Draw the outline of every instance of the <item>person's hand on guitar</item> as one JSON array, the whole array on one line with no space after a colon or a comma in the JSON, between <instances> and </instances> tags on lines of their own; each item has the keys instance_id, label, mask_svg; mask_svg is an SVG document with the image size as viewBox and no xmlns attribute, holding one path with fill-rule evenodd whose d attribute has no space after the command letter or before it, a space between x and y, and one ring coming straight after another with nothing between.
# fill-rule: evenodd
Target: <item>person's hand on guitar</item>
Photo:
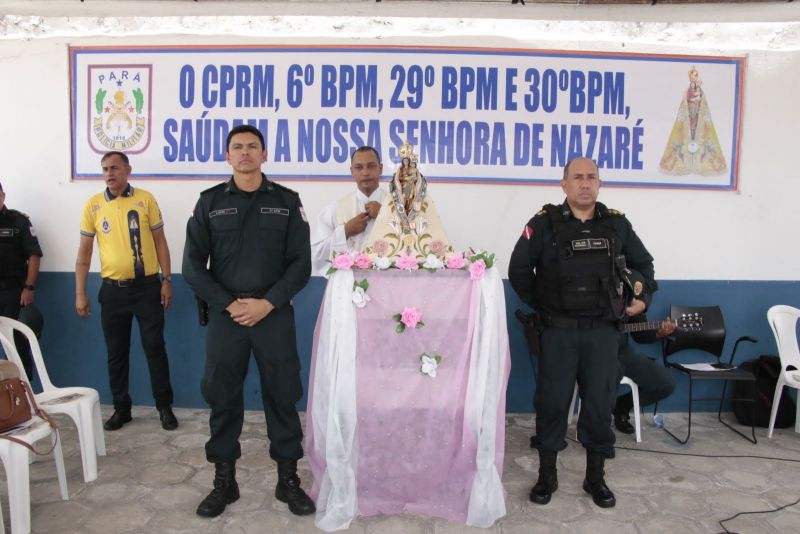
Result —
<instances>
[{"instance_id":1,"label":"person's hand on guitar","mask_svg":"<svg viewBox=\"0 0 800 534\"><path fill-rule=\"evenodd\" d=\"M667 317L661 324L660 328L656 331L656 337L660 339L665 338L669 336L674 333L677 328L676 322L675 324L670 317Z\"/></svg>"}]
</instances>

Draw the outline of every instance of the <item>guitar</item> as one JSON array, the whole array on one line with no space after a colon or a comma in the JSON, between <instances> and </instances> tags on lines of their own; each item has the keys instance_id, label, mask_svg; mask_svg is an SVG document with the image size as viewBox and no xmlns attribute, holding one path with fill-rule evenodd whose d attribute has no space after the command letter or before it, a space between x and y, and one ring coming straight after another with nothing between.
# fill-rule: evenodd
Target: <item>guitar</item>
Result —
<instances>
[{"instance_id":1,"label":"guitar","mask_svg":"<svg viewBox=\"0 0 800 534\"><path fill-rule=\"evenodd\" d=\"M625 323L621 325L621 331L625 333L638 332L650 330L659 330L665 322L669 321L675 325L677 330L683 331L694 332L702 330L703 322L703 316L699 313L682 314L681 317L658 321L653 321L629 323Z\"/></svg>"}]
</instances>

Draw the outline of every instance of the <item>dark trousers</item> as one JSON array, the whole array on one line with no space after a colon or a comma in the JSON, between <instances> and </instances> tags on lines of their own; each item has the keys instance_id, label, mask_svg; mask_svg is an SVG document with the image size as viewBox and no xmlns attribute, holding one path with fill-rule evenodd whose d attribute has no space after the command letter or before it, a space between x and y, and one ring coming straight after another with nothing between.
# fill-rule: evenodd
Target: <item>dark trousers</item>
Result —
<instances>
[{"instance_id":1,"label":"dark trousers","mask_svg":"<svg viewBox=\"0 0 800 534\"><path fill-rule=\"evenodd\" d=\"M296 406L302 395L299 358L297 351L293 308L289 305L273 311L252 327L241 326L233 321L227 312L211 310L208 323L206 364L201 385L202 394L211 409L210 422L210 438L206 445L207 460L214 463L233 462L241 456L239 440L244 418L243 386L252 352L259 372L261 393L270 444L269 454L276 461L299 460L303 455L302 444L302 430Z\"/></svg>"},{"instance_id":2,"label":"dark trousers","mask_svg":"<svg viewBox=\"0 0 800 534\"><path fill-rule=\"evenodd\" d=\"M132 320L136 317L140 332L141 342L147 359L153 396L157 408L169 406L173 403L173 392L170 384L169 365L164 342L164 311L160 301L160 283L157 277L128 287L118 287L104 283L101 286L98 299L101 305L101 321L108 354L108 368L111 391L115 410L123 410L130 409L132 403L129 393L129 362Z\"/></svg>"},{"instance_id":3,"label":"dark trousers","mask_svg":"<svg viewBox=\"0 0 800 534\"><path fill-rule=\"evenodd\" d=\"M532 442L537 449L552 452L562 450L566 447L567 418L576 381L578 385L582 405L578 421L578 439L588 451L600 453L607 457L613 457L615 436L610 426L612 410L616 399L618 368L617 358L619 333L614 327L607 327L581 330L575 329L546 328L541 337L542 347L534 402L536 413L536 435Z\"/></svg>"},{"instance_id":4,"label":"dark trousers","mask_svg":"<svg viewBox=\"0 0 800 534\"><path fill-rule=\"evenodd\" d=\"M0 289L0 315L17 320L21 309L20 300L23 286ZM14 341L17 352L22 360L25 372L29 380L33 382L33 368L29 345L26 337L22 333L14 331Z\"/></svg>"},{"instance_id":5,"label":"dark trousers","mask_svg":"<svg viewBox=\"0 0 800 534\"><path fill-rule=\"evenodd\" d=\"M638 385L640 406L644 407L659 401L669 396L675 390L675 382L667 368L644 355L637 353L629 343L623 343L619 350L619 378L626 376L633 380Z\"/></svg>"}]
</instances>

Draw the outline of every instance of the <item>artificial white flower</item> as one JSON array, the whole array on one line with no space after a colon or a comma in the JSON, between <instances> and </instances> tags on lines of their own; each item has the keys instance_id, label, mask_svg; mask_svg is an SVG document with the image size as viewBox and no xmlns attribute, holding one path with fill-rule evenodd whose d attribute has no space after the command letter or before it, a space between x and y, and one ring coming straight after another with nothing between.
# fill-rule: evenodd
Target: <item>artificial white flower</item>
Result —
<instances>
[{"instance_id":1,"label":"artificial white flower","mask_svg":"<svg viewBox=\"0 0 800 534\"><path fill-rule=\"evenodd\" d=\"M438 366L438 363L436 359L432 357L424 354L421 358L422 364L420 370L423 374L427 375L434 378L436 377L436 370Z\"/></svg>"},{"instance_id":2,"label":"artificial white flower","mask_svg":"<svg viewBox=\"0 0 800 534\"><path fill-rule=\"evenodd\" d=\"M422 266L423 268L428 269L442 269L444 266L443 261L433 254L428 254L425 261Z\"/></svg>"},{"instance_id":3,"label":"artificial white flower","mask_svg":"<svg viewBox=\"0 0 800 534\"><path fill-rule=\"evenodd\" d=\"M352 300L356 307L360 308L364 308L371 299L366 293L366 291L361 287L358 286L354 288L352 295Z\"/></svg>"},{"instance_id":4,"label":"artificial white flower","mask_svg":"<svg viewBox=\"0 0 800 534\"><path fill-rule=\"evenodd\" d=\"M382 256L376 259L373 263L374 267L380 270L385 270L391 267L391 261L388 257Z\"/></svg>"}]
</instances>

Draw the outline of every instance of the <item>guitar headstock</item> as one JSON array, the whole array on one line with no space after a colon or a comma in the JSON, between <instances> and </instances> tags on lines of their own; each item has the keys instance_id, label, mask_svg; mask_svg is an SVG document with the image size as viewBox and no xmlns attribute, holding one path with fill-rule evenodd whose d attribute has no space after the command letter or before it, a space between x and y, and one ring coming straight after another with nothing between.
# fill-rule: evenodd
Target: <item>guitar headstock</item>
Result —
<instances>
[{"instance_id":1,"label":"guitar headstock","mask_svg":"<svg viewBox=\"0 0 800 534\"><path fill-rule=\"evenodd\" d=\"M703 326L703 318L702 314L696 312L696 313L681 314L681 316L674 319L677 329L683 331L696 332L702 330Z\"/></svg>"}]
</instances>

